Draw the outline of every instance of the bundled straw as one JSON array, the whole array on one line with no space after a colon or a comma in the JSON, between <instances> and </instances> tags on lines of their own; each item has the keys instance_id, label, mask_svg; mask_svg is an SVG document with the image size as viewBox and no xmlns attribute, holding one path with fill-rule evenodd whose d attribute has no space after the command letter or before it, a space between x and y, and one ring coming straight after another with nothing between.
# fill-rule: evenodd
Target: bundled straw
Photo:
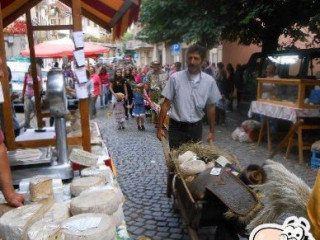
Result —
<instances>
[{"instance_id":1,"label":"bundled straw","mask_svg":"<svg viewBox=\"0 0 320 240\"><path fill-rule=\"evenodd\" d=\"M238 160L235 156L222 151L218 147L214 146L207 145L199 143L187 143L182 145L179 149L172 151L172 159L175 161L178 157L180 155L187 151L191 151L195 153L197 155L198 159L200 159L207 163L210 162L215 161L219 156L223 156L224 157L234 165L240 173L241 167L241 166Z\"/></svg>"},{"instance_id":2,"label":"bundled straw","mask_svg":"<svg viewBox=\"0 0 320 240\"><path fill-rule=\"evenodd\" d=\"M284 213L289 213L294 216L301 216L306 218L306 207L311 193L311 189L304 181L288 170L281 164L267 159L267 164L263 167L267 175L267 180L265 184L252 186L264 195L264 208L250 223L246 228L251 231L258 226L265 223L273 223Z\"/></svg>"}]
</instances>

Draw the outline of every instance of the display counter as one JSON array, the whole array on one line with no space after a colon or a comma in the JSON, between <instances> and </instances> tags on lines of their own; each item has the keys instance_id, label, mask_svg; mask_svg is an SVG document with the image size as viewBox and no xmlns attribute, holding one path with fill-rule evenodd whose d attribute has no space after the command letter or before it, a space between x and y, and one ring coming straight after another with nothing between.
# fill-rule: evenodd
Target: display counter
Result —
<instances>
[{"instance_id":1,"label":"display counter","mask_svg":"<svg viewBox=\"0 0 320 240\"><path fill-rule=\"evenodd\" d=\"M315 96L320 95L320 80L302 79L292 79L270 78L258 78L257 99L260 103L261 102L276 104L282 106L287 106L295 108L306 109L311 109L313 108L320 109L320 99Z\"/></svg>"}]
</instances>

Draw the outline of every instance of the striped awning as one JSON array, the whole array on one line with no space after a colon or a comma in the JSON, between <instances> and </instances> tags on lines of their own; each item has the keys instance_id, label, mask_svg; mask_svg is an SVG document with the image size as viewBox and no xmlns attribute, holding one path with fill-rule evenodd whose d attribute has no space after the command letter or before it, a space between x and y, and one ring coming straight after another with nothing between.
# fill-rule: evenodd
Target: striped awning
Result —
<instances>
[{"instance_id":1,"label":"striped awning","mask_svg":"<svg viewBox=\"0 0 320 240\"><path fill-rule=\"evenodd\" d=\"M86 17L102 27L108 30L113 29L114 38L119 38L125 33L127 29L133 22L138 20L138 18L141 0L81 0L82 14ZM20 16L25 13L25 11L33 7L38 4L42 0L0 0L1 4L3 18L3 22L4 28L11 23ZM66 4L66 5L71 6L71 0L62 0L60 1Z\"/></svg>"}]
</instances>

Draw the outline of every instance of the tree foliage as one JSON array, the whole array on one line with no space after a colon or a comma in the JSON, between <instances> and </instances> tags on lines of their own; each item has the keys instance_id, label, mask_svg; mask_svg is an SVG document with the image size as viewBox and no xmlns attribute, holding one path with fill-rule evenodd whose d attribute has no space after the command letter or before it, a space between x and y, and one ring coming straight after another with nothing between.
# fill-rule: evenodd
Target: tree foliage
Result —
<instances>
[{"instance_id":1,"label":"tree foliage","mask_svg":"<svg viewBox=\"0 0 320 240\"><path fill-rule=\"evenodd\" d=\"M221 29L218 23L214 23L215 19L210 17L210 13L205 6L211 1L200 1L198 4L196 1L176 0L163 0L159 1L155 0L144 0L142 6L140 15L140 19L144 27L142 31L139 35L140 39L144 39L150 42L158 42L165 41L170 43L183 42L189 43L192 42L198 42L207 47L211 47L215 45L219 39L220 31Z\"/></svg>"},{"instance_id":2,"label":"tree foliage","mask_svg":"<svg viewBox=\"0 0 320 240\"><path fill-rule=\"evenodd\" d=\"M277 49L278 39L281 34L290 37L295 41L299 40L306 41L306 35L302 28L309 27L313 31L319 30L319 18L320 0L239 0L235 1L213 0L145 0L142 5L140 19L144 28L140 34L140 38L144 39L150 42L159 42L163 41L168 42L198 42L207 47L212 47L221 40L238 41L244 45L255 44L261 45L263 51L269 51Z\"/></svg>"}]
</instances>

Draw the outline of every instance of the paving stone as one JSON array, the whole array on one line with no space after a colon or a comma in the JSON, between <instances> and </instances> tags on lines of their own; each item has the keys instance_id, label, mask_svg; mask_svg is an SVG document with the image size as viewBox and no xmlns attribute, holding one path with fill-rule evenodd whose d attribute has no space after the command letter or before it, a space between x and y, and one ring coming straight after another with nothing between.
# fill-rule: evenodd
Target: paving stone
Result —
<instances>
[{"instance_id":1,"label":"paving stone","mask_svg":"<svg viewBox=\"0 0 320 240\"><path fill-rule=\"evenodd\" d=\"M157 228L159 232L165 232L169 231L169 228L167 227L159 227Z\"/></svg>"},{"instance_id":2,"label":"paving stone","mask_svg":"<svg viewBox=\"0 0 320 240\"><path fill-rule=\"evenodd\" d=\"M177 227L181 224L178 222L169 222L168 225L168 227L171 227L169 228L174 227L172 228Z\"/></svg>"},{"instance_id":3,"label":"paving stone","mask_svg":"<svg viewBox=\"0 0 320 240\"><path fill-rule=\"evenodd\" d=\"M170 234L170 239L180 239L178 240L182 239L182 236L184 235L180 234L174 233L176 234Z\"/></svg>"},{"instance_id":4,"label":"paving stone","mask_svg":"<svg viewBox=\"0 0 320 240\"><path fill-rule=\"evenodd\" d=\"M156 225L150 224L146 224L144 227L144 229L150 230L154 230L158 227Z\"/></svg>"},{"instance_id":5,"label":"paving stone","mask_svg":"<svg viewBox=\"0 0 320 240\"><path fill-rule=\"evenodd\" d=\"M154 237L156 234L156 232L154 231L146 231L145 234L147 237Z\"/></svg>"},{"instance_id":6,"label":"paving stone","mask_svg":"<svg viewBox=\"0 0 320 240\"><path fill-rule=\"evenodd\" d=\"M157 226L162 227L166 226L167 224L167 222L162 222L158 221L157 224Z\"/></svg>"},{"instance_id":7,"label":"paving stone","mask_svg":"<svg viewBox=\"0 0 320 240\"><path fill-rule=\"evenodd\" d=\"M164 232L158 232L157 235L164 238L169 239L166 237L168 237L170 233L166 231Z\"/></svg>"},{"instance_id":8,"label":"paving stone","mask_svg":"<svg viewBox=\"0 0 320 240\"><path fill-rule=\"evenodd\" d=\"M141 235L145 230L142 228L137 228L136 230L132 232L134 235Z\"/></svg>"}]
</instances>

